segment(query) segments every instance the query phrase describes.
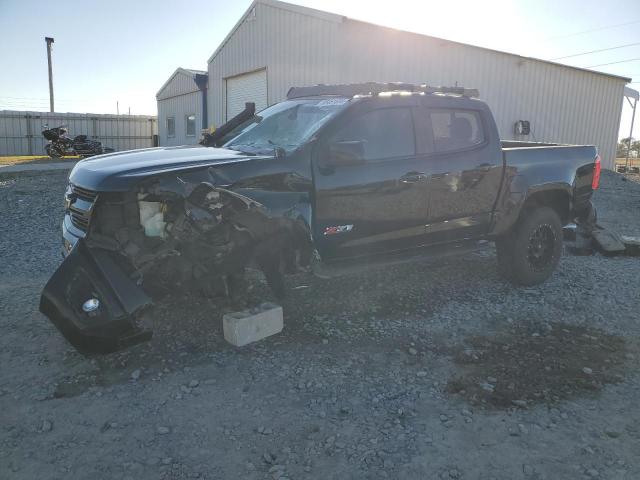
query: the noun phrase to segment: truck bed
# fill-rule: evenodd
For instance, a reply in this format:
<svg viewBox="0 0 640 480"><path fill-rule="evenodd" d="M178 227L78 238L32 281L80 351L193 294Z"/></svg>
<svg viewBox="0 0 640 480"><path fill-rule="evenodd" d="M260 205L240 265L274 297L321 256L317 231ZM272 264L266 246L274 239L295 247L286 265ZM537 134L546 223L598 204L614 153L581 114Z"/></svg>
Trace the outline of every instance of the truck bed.
<svg viewBox="0 0 640 480"><path fill-rule="evenodd" d="M587 146L511 141L501 141L503 161L507 171L517 172L521 180L515 180L515 190L529 190L533 185L537 189L549 188L553 185L558 186L564 185L564 189L573 197L574 207L578 208L590 200L592 192L592 181L597 151L596 146ZM524 180L528 185L520 184Z"/></svg>

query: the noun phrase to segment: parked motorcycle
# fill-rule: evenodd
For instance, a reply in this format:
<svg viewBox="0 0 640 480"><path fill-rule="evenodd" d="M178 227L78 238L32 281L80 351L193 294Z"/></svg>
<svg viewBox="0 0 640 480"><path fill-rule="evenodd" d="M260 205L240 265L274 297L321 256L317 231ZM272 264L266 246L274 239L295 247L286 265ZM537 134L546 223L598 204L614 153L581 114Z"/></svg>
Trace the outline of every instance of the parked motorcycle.
<svg viewBox="0 0 640 480"><path fill-rule="evenodd" d="M114 152L114 148L103 147L101 142L88 139L87 135L78 135L71 139L67 134L67 130L66 125L50 128L45 124L41 134L50 142L45 145L45 150L48 156L52 158L59 158L69 155L77 155L81 157L88 157L101 154Z"/></svg>

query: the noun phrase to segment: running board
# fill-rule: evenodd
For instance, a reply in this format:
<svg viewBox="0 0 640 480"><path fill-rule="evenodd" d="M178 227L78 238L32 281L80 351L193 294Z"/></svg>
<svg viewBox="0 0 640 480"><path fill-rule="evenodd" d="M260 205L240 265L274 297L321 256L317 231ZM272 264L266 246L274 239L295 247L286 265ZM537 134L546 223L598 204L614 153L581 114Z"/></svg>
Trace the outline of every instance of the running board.
<svg viewBox="0 0 640 480"><path fill-rule="evenodd" d="M438 259L492 249L492 243L486 240L468 240L451 243L424 247L381 255L334 260L330 263L319 263L313 266L313 274L321 278L327 279L339 276L362 273L372 269L411 263L423 262Z"/></svg>

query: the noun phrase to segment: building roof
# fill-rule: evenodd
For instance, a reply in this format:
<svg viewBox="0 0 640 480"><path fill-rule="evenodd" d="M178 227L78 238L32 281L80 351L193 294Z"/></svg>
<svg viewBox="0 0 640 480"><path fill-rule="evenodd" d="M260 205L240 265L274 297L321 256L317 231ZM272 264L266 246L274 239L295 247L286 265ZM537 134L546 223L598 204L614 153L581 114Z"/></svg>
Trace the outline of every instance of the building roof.
<svg viewBox="0 0 640 480"><path fill-rule="evenodd" d="M276 0L254 0L239 20L210 57L207 63L211 63L240 26L249 16L254 14L254 9L258 4L262 4L288 11L321 19L327 21L331 21L336 23L340 23L346 20L356 21L377 27L430 39L436 41L443 41L449 43L510 56L519 59L545 63L569 69L576 70L623 80L628 83L632 81L630 78L589 69L577 67L556 62L532 57L528 57L502 51L459 42L423 34L396 29L348 18L348 17L311 8L292 4Z"/></svg>
<svg viewBox="0 0 640 480"><path fill-rule="evenodd" d="M192 77L196 82L196 75L208 75L208 72L206 71L191 69L186 69L179 66L174 72L161 87L156 94L156 99L160 96L162 92L178 74L183 74Z"/></svg>

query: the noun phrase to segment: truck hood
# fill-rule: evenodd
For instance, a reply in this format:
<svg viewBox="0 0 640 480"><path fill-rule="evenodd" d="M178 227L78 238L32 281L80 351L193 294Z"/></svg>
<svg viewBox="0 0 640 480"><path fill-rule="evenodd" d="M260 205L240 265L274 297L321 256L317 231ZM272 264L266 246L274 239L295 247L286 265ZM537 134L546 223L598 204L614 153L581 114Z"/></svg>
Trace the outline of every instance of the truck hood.
<svg viewBox="0 0 640 480"><path fill-rule="evenodd" d="M204 167L262 159L270 157L252 155L228 149L197 146L182 146L178 147L164 147L134 150L102 155L79 161L72 170L69 177L70 182L80 187L95 191L128 191L133 184L148 176L181 170L186 171Z"/></svg>

